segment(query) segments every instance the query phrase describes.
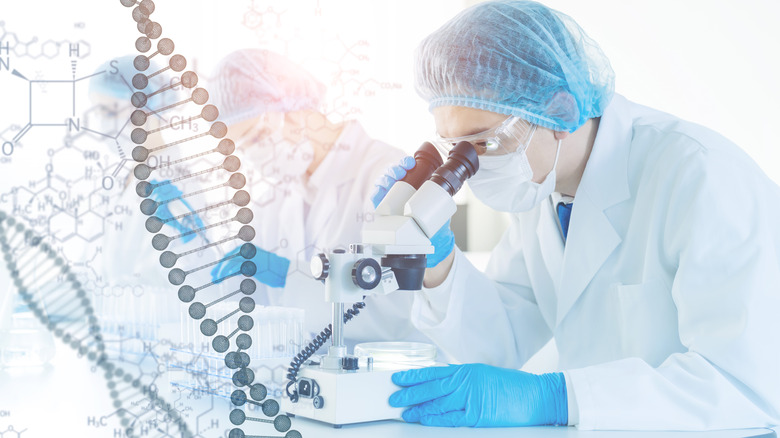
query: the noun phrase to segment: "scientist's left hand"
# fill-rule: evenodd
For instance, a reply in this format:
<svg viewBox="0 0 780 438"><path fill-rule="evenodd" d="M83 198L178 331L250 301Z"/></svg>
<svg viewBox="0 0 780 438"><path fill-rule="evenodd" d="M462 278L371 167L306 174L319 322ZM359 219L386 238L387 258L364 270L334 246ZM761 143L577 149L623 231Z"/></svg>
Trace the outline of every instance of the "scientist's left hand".
<svg viewBox="0 0 780 438"><path fill-rule="evenodd" d="M250 275L262 283L272 287L284 287L290 263L290 260L286 258L256 247L250 244L245 244L227 253L223 258L211 271L212 281L218 283L242 270L244 262L248 259L255 264L255 273Z"/></svg>
<svg viewBox="0 0 780 438"><path fill-rule="evenodd" d="M537 375L515 370L493 367L482 363L417 369L393 373L392 382L405 388L391 395L389 402L392 407L411 407L403 412L402 417L406 422L417 422L429 426L446 426L450 427L465 426L485 427L508 426L566 425L568 421L568 411L565 379L562 373L552 373Z"/></svg>

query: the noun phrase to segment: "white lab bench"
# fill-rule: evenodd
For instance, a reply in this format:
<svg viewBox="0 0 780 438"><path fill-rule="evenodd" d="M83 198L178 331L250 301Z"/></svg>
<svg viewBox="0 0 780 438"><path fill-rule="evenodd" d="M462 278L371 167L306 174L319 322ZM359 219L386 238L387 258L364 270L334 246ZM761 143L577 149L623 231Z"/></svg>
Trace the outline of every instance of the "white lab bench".
<svg viewBox="0 0 780 438"><path fill-rule="evenodd" d="M22 431L20 438L33 438L51 436L77 436L87 438L109 438L124 437L104 380L101 375L90 370L91 364L76 355L73 350L57 341L56 346L57 352L51 363L37 369L0 369L0 435L10 430ZM511 437L589 438L614 437L641 438L649 437L688 438L777 437L776 431L765 429L699 432L684 432L582 431L572 427L490 428L437 428L395 421L387 421L350 425L337 429L327 424L303 418L292 418L292 429L297 430L306 438L381 438L398 437L465 438L488 437L492 438ZM225 399L202 398L197 401L178 394L164 397L183 413L191 431L203 437L222 437L231 426L228 415L232 407ZM528 365L527 371L543 371L557 364L557 351L551 342ZM270 425L245 423L247 434L281 438L283 434L275 431ZM466 254L478 267L486 264L489 253ZM166 394L165 383L160 381L160 394Z"/></svg>
<svg viewBox="0 0 780 438"><path fill-rule="evenodd" d="M507 437L518 438L531 437L538 438L648 438L652 437L665 438L722 438L751 437L772 438L777 436L772 429L752 429L700 432L648 431L644 432L624 431L582 431L572 427L466 428L446 428L428 427L417 424L409 424L398 421L387 421L345 426L339 429L335 429L324 424L305 419L295 418L292 427L301 432L304 438L369 438L412 437L441 438L500 438Z"/></svg>
<svg viewBox="0 0 780 438"><path fill-rule="evenodd" d="M61 343L57 341L57 352L51 364L39 369L10 371L0 369L0 434L12 426L14 431L23 431L20 438L32 438L52 436L71 436L103 438L123 437L120 426L103 378L100 374L90 371L90 364ZM640 438L658 437L667 438L688 438L709 437L715 438L754 437L770 438L778 436L774 431L767 429L703 432L618 432L581 431L573 427L496 428L483 429L467 428L437 428L394 421L385 421L343 426L337 429L327 424L301 418L292 418L292 429L300 431L304 438L382 438L399 437L464 438L487 437L493 438L510 437L588 438L615 437ZM205 438L226 436L225 431L232 426L228 420L231 405L224 399L213 400L209 398L189 399L183 394L165 398L184 414L191 431L200 433ZM283 437L269 425L246 422L247 435L260 435L270 437ZM166 394L164 382L160 382L160 394Z"/></svg>

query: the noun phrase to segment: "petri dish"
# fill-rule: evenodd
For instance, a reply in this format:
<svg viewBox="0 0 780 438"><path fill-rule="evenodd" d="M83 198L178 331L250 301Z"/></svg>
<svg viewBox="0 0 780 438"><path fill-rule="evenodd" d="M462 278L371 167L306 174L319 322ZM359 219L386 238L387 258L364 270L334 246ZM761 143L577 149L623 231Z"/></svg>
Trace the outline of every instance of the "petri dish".
<svg viewBox="0 0 780 438"><path fill-rule="evenodd" d="M431 366L435 364L436 354L436 347L430 344L415 342L371 342L355 345L354 354L359 357L372 357L374 361L374 367L378 369L385 369L408 368Z"/></svg>

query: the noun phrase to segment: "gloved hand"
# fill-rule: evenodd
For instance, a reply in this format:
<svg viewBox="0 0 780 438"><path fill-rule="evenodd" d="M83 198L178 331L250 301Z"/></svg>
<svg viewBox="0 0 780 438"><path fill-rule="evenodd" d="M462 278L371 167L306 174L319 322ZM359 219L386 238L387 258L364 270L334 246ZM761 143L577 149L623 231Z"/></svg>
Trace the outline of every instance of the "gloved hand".
<svg viewBox="0 0 780 438"><path fill-rule="evenodd" d="M182 238L182 242L186 243L195 238L197 234L186 234L190 231L203 228L204 224L199 215L196 214L187 216L183 220L175 219L166 223L181 233L185 234ZM170 183L159 186L157 190L153 191L149 198L157 202L166 201L172 199L181 197L184 193L175 185ZM160 204L156 210L156 215L165 221L176 216L170 211L169 204L166 202ZM195 211L185 198L180 198L179 202L185 206L189 212ZM154 179L149 182L152 184L158 184L162 182Z"/></svg>
<svg viewBox="0 0 780 438"><path fill-rule="evenodd" d="M252 276L260 282L272 287L283 287L285 286L290 260L286 258L258 248L251 244L244 244L225 255L225 257L211 270L212 281L219 283L227 276L241 270L242 264L248 260L253 261L257 269Z"/></svg>
<svg viewBox="0 0 780 438"><path fill-rule="evenodd" d="M406 422L419 422L424 425L453 427L464 426L486 427L507 426L564 425L569 421L565 380L562 373L552 373L537 375L515 370L494 367L483 364L469 364L416 369L393 373L392 382L405 388L391 395L389 402L392 407L411 407L403 412L402 417Z"/></svg>
<svg viewBox="0 0 780 438"><path fill-rule="evenodd" d="M399 164L388 169L385 175L375 184L375 188L370 198L375 208L379 205L394 184L405 177L408 171L414 168L415 164L414 158L410 156L406 156L401 160ZM451 253L454 248L455 241L454 236L450 228L450 219L430 238L431 243L434 247L434 253L426 256L426 266L430 268L434 267L446 258Z"/></svg>
<svg viewBox="0 0 780 438"><path fill-rule="evenodd" d="M404 178L409 170L413 169L416 163L412 156L407 156L402 158L399 164L388 169L385 174L375 184L374 190L370 196L370 197L375 209L387 194L391 187L398 181Z"/></svg>

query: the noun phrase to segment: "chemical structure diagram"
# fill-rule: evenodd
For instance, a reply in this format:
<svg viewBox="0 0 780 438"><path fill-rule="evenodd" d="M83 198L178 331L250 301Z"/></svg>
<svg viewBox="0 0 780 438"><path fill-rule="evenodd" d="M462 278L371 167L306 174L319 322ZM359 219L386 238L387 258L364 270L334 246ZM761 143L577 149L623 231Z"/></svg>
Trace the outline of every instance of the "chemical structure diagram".
<svg viewBox="0 0 780 438"><path fill-rule="evenodd" d="M77 351L79 355L94 363L94 370L103 372L114 407L121 418L121 423L128 435L132 435L135 428L154 420L154 416L161 410L169 420L165 426L177 429L183 435L189 435L186 424L177 411L157 393L155 382L157 376L152 374L149 380L146 375L139 375L112 361L106 351L106 347L94 308L81 284L66 263L35 233L0 210L0 251L19 295L42 325L68 346Z"/></svg>
<svg viewBox="0 0 780 438"><path fill-rule="evenodd" d="M22 438L22 433L24 433L27 429L20 430L16 430L13 425L9 425L4 431L0 431L0 438Z"/></svg>
<svg viewBox="0 0 780 438"><path fill-rule="evenodd" d="M109 93L131 93L132 89L121 67L122 59L111 59L91 74L77 75L77 71L89 53L89 43L82 41L67 44L67 51L59 50L66 42L44 44L44 52L51 55L44 59L61 65L64 60L70 67L71 78L65 79L39 78L43 75L37 70L34 80L14 66L15 57L30 51L17 49L22 46L13 33L4 32L10 40L0 42L0 72L4 69L10 73L7 81L27 82L27 120L14 123L3 131L1 166L25 168L19 178L11 179L0 188L0 206L32 226L54 245L57 251L76 268L80 268L87 281L102 282L99 262L102 257L102 241L108 227L114 232L121 232L124 226L123 218L130 214L130 204L115 201L128 177L126 150L130 141L125 129L129 121L129 104ZM43 152L26 153L25 146L28 142L36 150L45 144ZM37 38L33 38L25 44L30 47Z"/></svg>
<svg viewBox="0 0 780 438"><path fill-rule="evenodd" d="M169 289L163 292L153 280L148 268L158 271L160 252L148 248L148 238L144 239L143 248L134 252L134 271L127 270L127 260L116 256L122 248L141 248L140 235L148 215L140 213L137 183L139 164L155 172L147 181L156 188L147 199L157 203L156 217L182 219L164 222L184 234L217 220L241 223L235 217L199 209L184 195L215 181L214 173L184 178L215 164L205 157L196 157L184 164L165 150L139 160L132 155L138 144L139 127L149 138L162 144L173 143L176 136L210 136L218 139L219 129L204 105L201 114L189 114L183 105L164 112L158 109L186 99L176 93L191 93L192 103L199 99L174 61L155 66L151 54L158 50L157 60L168 50L157 45L147 53L136 47L151 64L145 72L150 82L149 89L134 82L136 71L127 70L128 60L121 56L95 60L96 41L88 38L23 36L12 31L11 22L0 22L0 89L6 102L18 106L16 111L0 120L0 209L40 237L48 253L68 267L91 301L100 324L105 357L117 366L110 371L93 361L92 371L101 375L125 370L111 379L131 384L136 381L153 394L163 386L158 381L171 377L173 389L165 394L155 393L165 400L162 407L148 394L140 394L130 409L116 407L87 415L87 427L107 427L118 418L134 427L127 433L126 424L114 436L178 433L177 420L195 420L190 436L215 436L237 429L239 416L217 416L215 406L240 402L249 422L255 414L257 422L273 411L270 397L281 398L287 364L264 363L253 358L253 367L239 354L248 350L240 347L231 361L215 357L212 343L188 338L186 341L158 334L160 326L180 327L193 318L193 307L185 307L180 316L163 316L145 310L150 302L165 303L163 307L181 306L181 289L171 291L167 279L159 275ZM362 115L361 103L401 89L400 83L366 76L363 67L371 61L372 42L333 34L322 40L324 59L320 62L333 68L326 80L329 92L324 112L331 120L342 121ZM295 56L295 34L288 31L297 18L281 2L270 6L247 0L247 13L237 18L239 24L255 31L257 38L282 54ZM265 177L261 171L246 171L247 190L252 195L248 205L257 211L291 195L288 187ZM229 339L235 349L240 334L249 333L247 319L237 323L236 332L224 328L252 307L244 302L223 314L197 321L192 331L202 338L200 322L213 321L214 339ZM266 252L292 254L290 267L279 275L310 277L308 265L299 261L325 249L314 245L292 248L286 239L261 243ZM181 242L208 246L226 236L183 235ZM93 91L93 84L108 82L121 92L107 97ZM256 397L253 384L267 385L268 398ZM140 31L150 14L132 12ZM134 122L131 116L141 110L149 117L147 124ZM327 13L326 6L313 5L315 18ZM158 29L153 26L142 31L150 41ZM235 394L236 386L244 386L245 398ZM167 100L157 91L170 86ZM133 2L133 11L151 2ZM139 90L149 101L139 105ZM192 253L192 257L207 257L207 251ZM206 301L210 313L220 306ZM231 170L233 163L225 161L222 170ZM198 277L181 268L187 279ZM357 221L371 220L369 211ZM132 55L128 65L138 68ZM242 283L238 291L248 295ZM305 343L289 347L296 351ZM149 74L169 67L153 77Z"/></svg>
<svg viewBox="0 0 780 438"><path fill-rule="evenodd" d="M62 255L75 266L89 271L90 278L100 280L100 274L94 266L101 254L100 241L107 231L122 232L133 205L110 202L117 195L117 190L128 178L130 140L127 114L115 103L97 103L76 114L77 101L88 101L84 92L76 87L100 76L118 76L129 92L131 87L129 74L118 72L114 63L107 65L105 70L76 75L77 71L92 51L88 41L49 40L38 44L39 37L30 37L23 41L2 22L3 38L0 42L0 72L6 70L19 82L27 82L29 103L27 120L18 120L0 132L0 165L9 164L25 146L25 139L34 129L59 128L63 135L58 145L50 143L46 150L47 161L44 165L38 157L34 165L39 171L26 173L27 184L16 184L0 189L0 207L23 217L62 249ZM333 120L343 120L360 115L362 109L358 99L371 99L383 93L399 90L401 84L367 77L361 68L370 61L371 43L365 39L348 42L336 33L323 42L328 56L324 63L333 67L328 81L329 93L325 114ZM264 6L253 0L242 18L242 24L256 32L259 40L274 45L284 54L293 50L289 47L295 36L287 30L294 17L285 9L284 4ZM15 57L52 60L61 59L71 67L71 78L39 78L40 72L31 80L29 74L14 68ZM256 184L271 188L266 193L255 188L256 198L251 202L261 207L289 194L289 190L264 179L259 175L254 177ZM163 123L178 123L174 128L197 131L199 123L174 114L169 122L165 114L157 114ZM73 255L67 249L72 241L94 242L87 255ZM293 262L287 275L308 275L308 268ZM266 250L272 252L285 248L287 242L283 239L276 244L265 242ZM318 2L312 5L315 17L323 13L323 8ZM308 253L325 248L303 248Z"/></svg>
<svg viewBox="0 0 780 438"><path fill-rule="evenodd" d="M89 77L75 78L78 60L89 57L91 46L85 41L70 42L65 40L57 41L51 39L39 44L36 36L27 41L20 41L15 33L7 31L5 22L0 21L0 71L9 71L16 77L29 83L29 116L25 125L12 124L2 132L2 147L0 151L0 163L8 163L23 136L32 128L36 126L66 126L72 129L80 130L80 122L75 113L75 87L77 82ZM61 79L53 80L40 79L38 72L34 79L29 79L23 74L12 67L12 58L28 57L34 59L42 57L50 60L58 57L65 47L68 51L73 77L68 80ZM52 117L52 103L57 102L57 106L65 104L64 100L56 98L52 99L44 99L42 94L49 93L62 96L67 94L70 87L72 108L69 118ZM33 117L33 104L35 100L39 109ZM9 131L16 132L11 138Z"/></svg>
<svg viewBox="0 0 780 438"><path fill-rule="evenodd" d="M240 24L254 33L260 46L292 58L306 58L300 53L311 49L311 44L315 44L315 51L320 54L319 59L311 64L304 62L303 66L320 72L319 77L329 89L323 112L331 121L344 121L364 116L365 103L383 98L392 93L403 91L403 85L396 81L373 76L369 68L377 50L369 39L342 35L337 28L326 28L327 17L333 14L328 5L315 0L293 4L279 0L264 1L249 0ZM277 242L263 242L265 250L290 255L291 261L287 276L310 276L308 260L311 256L327 249L316 245L291 248L287 239L281 239ZM274 184L263 178L263 172L256 172L250 168L246 173L254 198L251 203L259 208L273 205L277 198L289 198L290 190L288 185L276 184L276 190L267 190ZM360 227L365 222L373 220L373 211L364 211L355 219L355 226ZM307 26L318 29L317 38L306 39ZM309 16L312 21L304 25L297 22L300 15ZM349 145L336 143L333 147L348 149ZM298 41L307 40L309 46L303 49Z"/></svg>
<svg viewBox="0 0 780 438"><path fill-rule="evenodd" d="M29 116L25 125L10 125L2 134L2 156L0 162L8 162L19 142L27 131L36 126L63 126L80 130L80 122L75 113L75 87L77 82L88 78L89 76L76 79L76 72L78 61L87 58L91 52L91 46L88 42L81 40L74 42L66 40L47 40L39 43L37 36L25 41L20 40L16 33L7 31L5 21L0 21L0 71L9 71L15 76L29 83ZM67 48L73 77L69 79L41 79L38 72L34 79L29 79L23 74L11 66L13 58L28 58L35 59L44 58L50 60L57 58ZM71 102L70 117L60 117L68 112L57 114L61 107ZM33 116L33 100L38 100L39 111ZM45 99L42 95L49 92L57 96L52 99ZM7 138L9 129L16 132L12 138ZM71 90L70 99L59 99L67 94ZM53 106L58 106L57 110L49 111Z"/></svg>
<svg viewBox="0 0 780 438"><path fill-rule="evenodd" d="M370 39L344 35L336 28L325 28L329 16L333 14L328 5L321 4L320 0L313 0L293 4L279 0L264 1L250 0L242 19L241 24L255 34L259 45L294 59L306 57L298 52L310 51L312 43L316 45L316 50L320 55L316 63L311 63L311 69L322 72L320 77L328 88L328 97L326 113L332 120L345 120L361 116L366 102L403 90L403 85L396 81L374 76L370 70L373 59L378 54ZM317 37L310 39L302 38L307 32L307 27L317 29ZM305 25L297 23L300 15L310 16L311 21ZM310 45L302 49L300 42L303 39ZM303 67L309 67L308 63L303 63Z"/></svg>
<svg viewBox="0 0 780 438"><path fill-rule="evenodd" d="M140 436L148 436L154 431L164 429L171 420L171 412L192 424L191 437L210 437L226 428L220 429L220 419L216 412L216 408L220 403L225 404L229 398L220 399L214 395L219 389L209 386L208 369L204 370L203 357L199 354L193 354L195 347L164 339L142 339L142 333L125 333L121 328L117 336L106 335L106 352L112 361L135 375L144 376L143 380L149 383L150 391L161 393L163 384L160 379L171 379L171 385L165 397L170 403L171 407L170 411L156 410L153 405L145 401L136 405L140 410L136 415L136 433ZM114 410L87 415L86 424L90 427L98 429L109 429L114 436L128 436L121 428L111 428L111 419L120 414L120 408Z"/></svg>
<svg viewBox="0 0 780 438"><path fill-rule="evenodd" d="M15 133L11 138L3 137L2 157L0 165L11 164L14 156L18 156L24 149L23 138L35 129L60 127L64 133L61 143L47 148L43 160L37 154L34 167L25 172L26 184L5 184L0 197L0 203L15 215L21 217L56 243L67 245L69 239L78 238L86 242L94 242L102 236L107 213L94 207L107 197L126 160L118 143L121 131L107 132L85 125L86 120L95 121L94 115L100 107L91 108L81 116L76 114L77 100L84 100L85 94L76 86L106 75L118 75L114 60L106 69L77 77L78 62L89 55L89 44L85 42L67 43L71 77L67 79L31 79L12 66L14 60L11 55L22 56L30 53L30 47L36 38L31 39L26 45L19 42L17 37L3 28L5 40L0 40L0 55L6 55L4 59L0 58L0 71L6 69L17 81L27 81L27 122L11 124L2 134ZM63 42L46 41L41 50L50 60L56 58ZM105 151L106 145L96 139L112 139L118 158ZM113 163L113 170L109 172L106 167L109 156Z"/></svg>
<svg viewBox="0 0 780 438"><path fill-rule="evenodd" d="M29 79L14 68L12 74L28 82L30 102L28 121L13 138L14 143L19 142L30 129L36 126L60 126L67 127L69 131L81 131L80 119L76 117L76 84L93 76L106 73L104 71L81 77L77 79L76 74L78 59L80 52L80 43L69 44L69 55L72 59L70 63L72 71L72 79L47 80ZM64 123L54 122L62 115L55 112L49 112L49 114L41 114L33 109L41 106L50 110L52 105L42 105L44 100L36 91L41 90L46 93L52 93L59 96L67 95L67 91L71 91L71 113ZM101 135L105 135L85 127L84 129ZM6 41L5 50L8 55L9 43ZM8 58L3 66L8 68ZM64 100L54 98L60 103Z"/></svg>
<svg viewBox="0 0 780 438"><path fill-rule="evenodd" d="M64 265L73 268L72 278L81 278L97 298L105 298L107 288L115 295L136 298L144 294L143 286L134 285L134 293L124 294L129 285L103 285L101 268L92 265L103 258L102 249L106 223L119 233L125 223L120 217L129 215L129 206L111 201L116 197L117 187L130 176L124 168L127 159L120 144L130 140L123 131L129 120L115 100L111 104L90 102L87 110L77 113L77 102L88 100L84 88L93 81L114 77L112 81L131 90L127 80L118 69L116 60L111 60L93 74L77 75L78 69L91 52L88 42L47 41L41 45L42 55L35 52L37 37L22 42L1 23L0 70L8 72L7 81L22 83L28 98L27 121L13 123L2 132L3 145L0 165L7 169L19 165L27 169L21 178L7 180L0 187L0 203L18 220L27 224L42 236L36 242L50 241L47 251ZM123 334L123 325L110 327L105 340L106 364L119 364L111 377L138 376L128 382L144 382L150 394L157 392L157 381L175 366L170 342L153 340L136 348L140 338L152 328L142 320L140 326L148 331ZM151 431L174 430L172 422L194 409L183 401L187 395L179 389L170 409L161 408L154 397L141 396L126 405L115 405L112 412L87 417L87 426L105 426L112 417L122 416L124 424L138 425L138 433L144 437ZM71 69L69 79L48 79L37 69L32 77L21 67L15 68L15 59L25 57L49 63L66 61ZM43 154L37 153L32 161L23 157L44 142L50 144ZM108 368L95 364L92 368L96 373ZM12 436L15 431L11 425L4 435Z"/></svg>
<svg viewBox="0 0 780 438"><path fill-rule="evenodd" d="M61 50L75 46L87 48L76 57L83 58L89 56L91 47L89 43L83 40L70 41L66 39L58 40L50 39L40 42L38 37L33 36L26 41L20 40L16 33L7 30L5 21L0 21L0 41L4 41L7 56L11 51L17 57L28 57L34 59L42 58L53 59L60 55ZM5 62L0 62L6 70L9 64L6 56ZM85 23L76 23L75 27L83 28Z"/></svg>

